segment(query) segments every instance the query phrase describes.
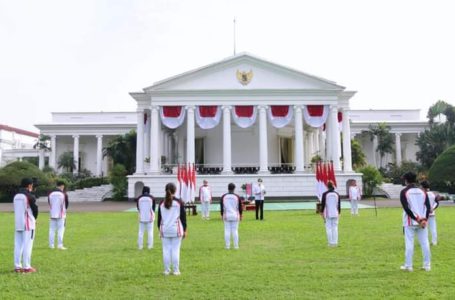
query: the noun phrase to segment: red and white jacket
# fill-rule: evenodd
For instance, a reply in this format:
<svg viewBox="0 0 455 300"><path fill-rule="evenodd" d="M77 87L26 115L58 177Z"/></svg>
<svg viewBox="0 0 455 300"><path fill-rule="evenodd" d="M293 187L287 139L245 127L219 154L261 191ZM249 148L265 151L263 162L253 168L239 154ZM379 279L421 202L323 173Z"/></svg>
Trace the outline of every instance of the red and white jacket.
<svg viewBox="0 0 455 300"><path fill-rule="evenodd" d="M185 231L187 226L186 223L186 215L184 207L184 203L180 200L174 197L172 204L170 208L166 208L164 199L160 204L158 210L158 227L160 231L160 237L183 237Z"/></svg>
<svg viewBox="0 0 455 300"><path fill-rule="evenodd" d="M349 199L352 200L361 200L361 191L359 187L357 186L350 186L349 189Z"/></svg>
<svg viewBox="0 0 455 300"><path fill-rule="evenodd" d="M321 209L323 213L324 218L338 218L341 211L341 207L340 198L339 194L332 189L323 193L321 201Z"/></svg>
<svg viewBox="0 0 455 300"><path fill-rule="evenodd" d="M413 184L410 184L400 192L400 201L402 205L403 209L403 226L415 226L419 225L418 220L423 219L428 219L430 211L430 204L428 196L426 192L422 189Z"/></svg>
<svg viewBox="0 0 455 300"><path fill-rule="evenodd" d="M57 219L66 218L66 213L68 205L67 196L65 193L58 189L53 191L48 195L49 211L51 220L52 219Z"/></svg>
<svg viewBox="0 0 455 300"><path fill-rule="evenodd" d="M241 199L240 198L237 194L233 193L226 193L221 197L220 204L220 211L224 221L238 221L241 219L242 211Z"/></svg>
<svg viewBox="0 0 455 300"><path fill-rule="evenodd" d="M30 231L35 229L36 220L33 212L30 206L30 200L31 202L30 195L24 193L19 193L15 195L13 200L15 219L15 231Z"/></svg>
<svg viewBox="0 0 455 300"><path fill-rule="evenodd" d="M137 207L139 215L139 221L147 223L154 222L155 218L155 202L154 198L150 195L141 195L137 200Z"/></svg>

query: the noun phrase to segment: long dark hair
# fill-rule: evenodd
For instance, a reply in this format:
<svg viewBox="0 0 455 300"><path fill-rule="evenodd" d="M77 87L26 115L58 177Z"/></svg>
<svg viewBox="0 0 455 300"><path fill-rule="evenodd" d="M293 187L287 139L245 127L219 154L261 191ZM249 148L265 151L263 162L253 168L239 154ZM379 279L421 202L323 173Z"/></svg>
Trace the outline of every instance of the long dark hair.
<svg viewBox="0 0 455 300"><path fill-rule="evenodd" d="M176 187L174 183L167 183L165 187L165 192L166 192L164 204L165 208L169 209L172 205L173 197L176 191Z"/></svg>

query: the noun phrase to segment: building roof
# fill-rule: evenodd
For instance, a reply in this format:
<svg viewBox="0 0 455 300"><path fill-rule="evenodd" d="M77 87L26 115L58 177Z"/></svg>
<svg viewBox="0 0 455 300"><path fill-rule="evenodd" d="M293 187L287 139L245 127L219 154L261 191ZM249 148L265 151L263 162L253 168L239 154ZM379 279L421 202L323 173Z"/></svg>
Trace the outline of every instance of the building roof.
<svg viewBox="0 0 455 300"><path fill-rule="evenodd" d="M29 131L13 127L6 125L0 124L0 130L6 130L4 131L14 132L18 134L32 137L37 138L39 137L39 134Z"/></svg>

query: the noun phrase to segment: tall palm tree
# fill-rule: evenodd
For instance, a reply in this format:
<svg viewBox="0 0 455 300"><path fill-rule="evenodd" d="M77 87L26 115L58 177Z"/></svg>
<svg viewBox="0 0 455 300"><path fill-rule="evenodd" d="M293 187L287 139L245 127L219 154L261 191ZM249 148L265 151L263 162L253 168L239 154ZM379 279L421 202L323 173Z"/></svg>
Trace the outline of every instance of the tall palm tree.
<svg viewBox="0 0 455 300"><path fill-rule="evenodd" d="M383 157L388 153L392 153L393 149L393 137L390 131L390 127L384 123L378 123L377 126L369 125L369 130L368 132L370 136L370 139L372 142L375 136L378 138L378 144L376 150L374 151L379 152L380 156L380 167L382 167Z"/></svg>
<svg viewBox="0 0 455 300"><path fill-rule="evenodd" d="M75 167L76 167L74 159L73 154L72 152L65 152L61 154L58 160L58 168L62 168L67 172L72 172Z"/></svg>
<svg viewBox="0 0 455 300"><path fill-rule="evenodd" d="M103 156L107 156L111 158L115 164L120 164L124 165L128 173L129 174L133 174L135 170L136 158L136 132L133 130L123 136L119 136L110 141L107 146L103 150Z"/></svg>

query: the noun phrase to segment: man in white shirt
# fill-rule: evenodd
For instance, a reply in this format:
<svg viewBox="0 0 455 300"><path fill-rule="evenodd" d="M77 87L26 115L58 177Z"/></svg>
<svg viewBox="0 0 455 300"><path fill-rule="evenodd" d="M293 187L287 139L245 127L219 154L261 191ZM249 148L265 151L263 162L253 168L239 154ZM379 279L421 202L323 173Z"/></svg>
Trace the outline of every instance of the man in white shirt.
<svg viewBox="0 0 455 300"><path fill-rule="evenodd" d="M153 249L154 237L153 225L155 217L155 200L151 194L150 196L150 189L148 186L144 186L142 191L142 195L138 197L137 202L137 206L139 217L138 245L138 249L141 250L143 249L143 240L144 232L147 231L147 241L148 249Z"/></svg>
<svg viewBox="0 0 455 300"><path fill-rule="evenodd" d="M263 211L265 195L266 194L265 187L262 182L263 182L261 178L259 178L257 183L258 184L254 185L253 192L255 199L255 206L256 220L258 220L260 216L260 221L261 220L263 220Z"/></svg>
<svg viewBox="0 0 455 300"><path fill-rule="evenodd" d="M49 247L53 250L55 246L54 241L55 237L55 233L57 230L57 235L58 241L57 245L58 249L63 250L67 249L63 244L63 240L66 222L66 212L69 204L67 195L64 190L65 188L65 183L62 181L58 181L56 189L50 193L49 192L48 198L50 218L49 233Z"/></svg>
<svg viewBox="0 0 455 300"><path fill-rule="evenodd" d="M360 189L357 185L356 181L354 180L353 180L350 187L348 192L351 205L351 214L354 215L358 215L358 201L362 200L361 199L361 193Z"/></svg>
<svg viewBox="0 0 455 300"><path fill-rule="evenodd" d="M323 218L325 223L326 231L328 242L328 247L337 247L338 243L338 226L339 216L341 212L340 197L338 193L334 189L333 183L330 180L327 185L328 191L324 192L322 196L321 205L321 215Z"/></svg>
<svg viewBox="0 0 455 300"><path fill-rule="evenodd" d="M202 219L204 219L209 220L210 206L210 205L212 201L212 193L211 189L208 185L208 181L207 180L203 180L203 185L200 187L199 192L199 198L201 205L202 215Z"/></svg>
<svg viewBox="0 0 455 300"><path fill-rule="evenodd" d="M235 183L230 183L228 186L228 193L224 194L221 198L220 203L220 212L224 222L225 228L225 248L230 250L230 241L232 235L234 245L234 249L239 249L239 240L238 229L239 223L242 218L242 209L241 200L239 196L234 193L235 187Z"/></svg>

